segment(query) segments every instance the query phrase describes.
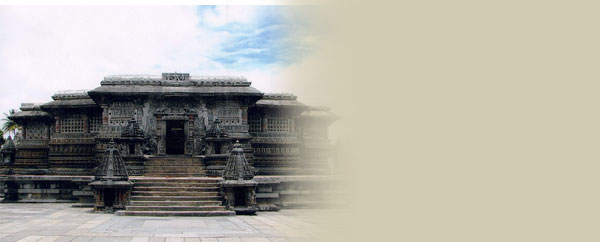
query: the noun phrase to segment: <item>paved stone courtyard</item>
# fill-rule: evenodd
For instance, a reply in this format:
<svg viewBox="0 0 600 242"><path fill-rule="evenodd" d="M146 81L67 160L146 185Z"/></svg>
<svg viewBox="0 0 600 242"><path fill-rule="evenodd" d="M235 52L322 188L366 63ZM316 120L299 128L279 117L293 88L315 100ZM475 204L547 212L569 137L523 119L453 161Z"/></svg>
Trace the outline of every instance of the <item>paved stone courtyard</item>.
<svg viewBox="0 0 600 242"><path fill-rule="evenodd" d="M337 211L321 209L288 209L277 212L260 212L255 216L207 217L139 217L92 213L90 208L74 208L69 204L32 204L22 203L18 204L0 203L0 241L7 242L122 242L190 242L211 241L215 242L278 241L324 241L323 233L332 227L327 226L324 218Z"/></svg>

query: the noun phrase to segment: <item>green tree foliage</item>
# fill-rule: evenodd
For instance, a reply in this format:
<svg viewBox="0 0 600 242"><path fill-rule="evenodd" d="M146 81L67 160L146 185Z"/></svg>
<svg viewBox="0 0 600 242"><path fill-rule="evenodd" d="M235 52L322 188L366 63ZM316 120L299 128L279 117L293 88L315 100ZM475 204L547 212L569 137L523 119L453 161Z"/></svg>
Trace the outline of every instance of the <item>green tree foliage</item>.
<svg viewBox="0 0 600 242"><path fill-rule="evenodd" d="M10 133L12 133L13 138L14 137L18 128L19 128L18 124L12 120L11 121L8 117L12 115L18 111L15 109L11 109L10 108L9 113L4 113L4 118L2 119L3 123L2 127L2 131Z"/></svg>

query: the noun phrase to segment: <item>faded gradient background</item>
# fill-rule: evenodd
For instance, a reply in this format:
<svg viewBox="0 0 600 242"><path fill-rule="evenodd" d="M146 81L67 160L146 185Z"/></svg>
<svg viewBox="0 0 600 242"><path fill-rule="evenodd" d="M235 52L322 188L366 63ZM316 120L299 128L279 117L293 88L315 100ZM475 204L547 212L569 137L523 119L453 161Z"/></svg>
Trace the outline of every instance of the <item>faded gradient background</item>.
<svg viewBox="0 0 600 242"><path fill-rule="evenodd" d="M335 110L344 117L340 122L345 150L344 155L351 170L354 200L348 213L339 217L339 223L346 226L343 233L336 233L339 241L599 241L600 144L600 61L599 4L593 1L434 1L365 2L353 1L338 8L341 35L331 43L332 56L324 59L331 71L319 83L304 88L328 87Z"/></svg>

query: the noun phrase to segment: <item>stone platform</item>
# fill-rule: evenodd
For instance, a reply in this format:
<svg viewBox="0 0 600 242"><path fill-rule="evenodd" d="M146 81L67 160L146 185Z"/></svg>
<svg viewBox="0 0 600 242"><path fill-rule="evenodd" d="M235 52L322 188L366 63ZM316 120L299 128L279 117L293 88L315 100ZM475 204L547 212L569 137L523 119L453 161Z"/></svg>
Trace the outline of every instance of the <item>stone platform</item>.
<svg viewBox="0 0 600 242"><path fill-rule="evenodd" d="M216 185L222 178L200 177L134 177L129 178L135 183L129 211L141 211L137 214L158 215L160 211L168 211L174 214L179 214L172 211L184 211L178 215L190 215L189 211L197 211L194 207L203 207L201 211L204 216L208 216L207 210L221 211L221 197L213 194L219 190ZM255 179L258 184L256 195L259 211L275 211L288 208L317 208L338 207L340 200L337 196L344 193L342 188L344 183L341 178L333 176L256 176ZM19 200L12 202L54 202L71 202L75 206L93 206L93 193L87 184L93 180L93 176L50 176L28 175L0 175L0 198L11 192L19 197ZM130 213L120 215L134 215Z"/></svg>

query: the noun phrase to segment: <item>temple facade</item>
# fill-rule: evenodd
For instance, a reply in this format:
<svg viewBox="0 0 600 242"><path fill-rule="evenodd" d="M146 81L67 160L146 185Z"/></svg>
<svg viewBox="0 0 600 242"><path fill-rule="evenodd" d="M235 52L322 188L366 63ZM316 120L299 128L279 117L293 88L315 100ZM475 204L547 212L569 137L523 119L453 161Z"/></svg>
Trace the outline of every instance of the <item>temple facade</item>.
<svg viewBox="0 0 600 242"><path fill-rule="evenodd" d="M330 174L334 156L331 142L328 136L328 127L338 118L328 108L308 106L298 101L295 95L287 94L265 94L251 86L251 82L242 77L198 77L183 73L164 73L160 76L140 75L122 75L106 76L98 88L87 91L59 92L52 96L52 101L43 104L23 103L20 111L9 117L21 126L17 136L13 139L16 150L13 162L0 162L0 175L46 177L63 177L67 180L73 177L86 177L95 175L101 156L110 144L115 145L125 162L129 176L188 177L221 177L234 143L242 147L245 157L257 176L293 176ZM65 193L84 192L86 185L73 185ZM182 171L176 168L181 159L180 167L185 167L188 161L198 165ZM171 170L160 166L158 170L151 168L153 163L172 166ZM51 181L48 186L61 186ZM33 186L45 186L35 181ZM33 196L48 197L42 194Z"/></svg>

